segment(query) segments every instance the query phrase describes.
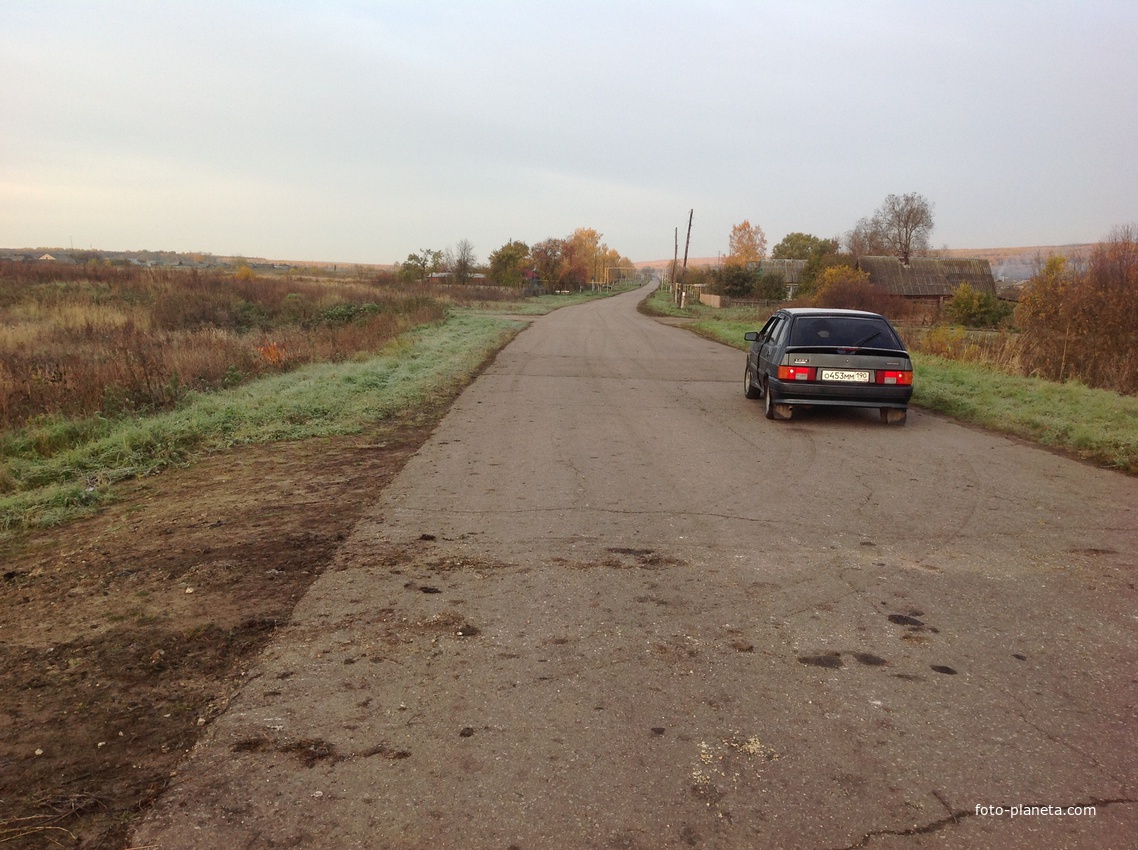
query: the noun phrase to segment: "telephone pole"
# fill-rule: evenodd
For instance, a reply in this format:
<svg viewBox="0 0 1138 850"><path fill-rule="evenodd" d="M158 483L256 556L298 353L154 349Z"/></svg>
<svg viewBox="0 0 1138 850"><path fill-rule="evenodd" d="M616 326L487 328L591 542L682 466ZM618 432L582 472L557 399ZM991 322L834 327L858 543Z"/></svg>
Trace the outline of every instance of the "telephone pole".
<svg viewBox="0 0 1138 850"><path fill-rule="evenodd" d="M692 224L694 213L694 207L689 214L689 219L687 231L687 236L685 244L685 251L683 264L683 268L681 274L681 279L686 277L686 269L690 244L690 239Z"/></svg>

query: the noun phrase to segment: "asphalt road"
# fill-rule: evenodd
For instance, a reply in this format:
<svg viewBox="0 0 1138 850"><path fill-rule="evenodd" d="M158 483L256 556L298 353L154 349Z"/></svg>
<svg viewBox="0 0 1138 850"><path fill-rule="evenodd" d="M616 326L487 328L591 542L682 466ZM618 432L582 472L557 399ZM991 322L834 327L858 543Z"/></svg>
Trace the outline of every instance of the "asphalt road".
<svg viewBox="0 0 1138 850"><path fill-rule="evenodd" d="M875 411L813 412L772 423L742 393L743 354L637 314L642 291L553 313L534 322L462 396L434 435L377 502L270 647L242 690L134 838L140 848L489 848L1124 848L1138 843L1138 591L1138 481L912 409L905 428L882 426ZM1095 807L1092 815L1013 812L1012 806Z"/></svg>

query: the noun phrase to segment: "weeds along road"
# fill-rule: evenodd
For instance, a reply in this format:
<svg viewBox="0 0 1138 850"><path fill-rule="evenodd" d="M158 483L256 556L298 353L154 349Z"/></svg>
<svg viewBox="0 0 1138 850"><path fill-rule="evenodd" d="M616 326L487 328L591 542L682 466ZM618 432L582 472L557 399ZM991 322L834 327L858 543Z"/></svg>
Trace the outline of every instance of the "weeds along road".
<svg viewBox="0 0 1138 850"><path fill-rule="evenodd" d="M742 393L743 354L637 314L644 290L552 313L521 334L461 397L435 434L378 500L249 675L245 686L134 837L134 845L173 848L579 848L1126 847L1138 833L1138 618L1138 481L912 410L906 428L880 425L876 411L815 412L772 423ZM1026 806L1094 807L1094 814L1011 814Z"/></svg>

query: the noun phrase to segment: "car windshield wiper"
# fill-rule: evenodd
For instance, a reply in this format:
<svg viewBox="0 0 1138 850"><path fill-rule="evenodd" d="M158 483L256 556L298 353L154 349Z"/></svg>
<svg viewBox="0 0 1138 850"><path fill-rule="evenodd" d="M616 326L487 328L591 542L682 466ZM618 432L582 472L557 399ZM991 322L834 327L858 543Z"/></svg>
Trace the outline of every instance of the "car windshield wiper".
<svg viewBox="0 0 1138 850"><path fill-rule="evenodd" d="M851 348L856 349L861 347L875 338L881 335L881 330L876 330L868 336L851 346L842 346L845 348Z"/></svg>

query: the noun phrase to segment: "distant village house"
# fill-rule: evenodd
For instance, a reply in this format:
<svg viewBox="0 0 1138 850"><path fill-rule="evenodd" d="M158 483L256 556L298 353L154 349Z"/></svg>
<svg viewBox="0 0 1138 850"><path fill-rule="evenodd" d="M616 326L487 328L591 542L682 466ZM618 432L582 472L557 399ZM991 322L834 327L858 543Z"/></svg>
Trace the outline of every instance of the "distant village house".
<svg viewBox="0 0 1138 850"><path fill-rule="evenodd" d="M951 299L960 285L966 283L982 294L998 295L990 264L987 259L913 257L907 266L896 257L886 256L860 257L856 267L868 274L870 284L881 288L893 295L903 297L918 307L918 312L929 321L935 320L945 302Z"/></svg>

